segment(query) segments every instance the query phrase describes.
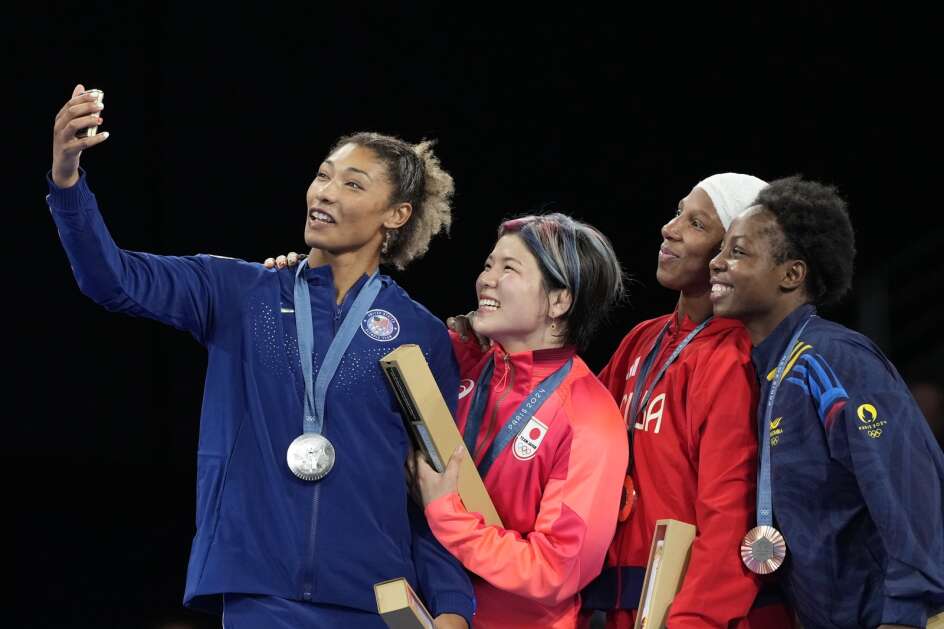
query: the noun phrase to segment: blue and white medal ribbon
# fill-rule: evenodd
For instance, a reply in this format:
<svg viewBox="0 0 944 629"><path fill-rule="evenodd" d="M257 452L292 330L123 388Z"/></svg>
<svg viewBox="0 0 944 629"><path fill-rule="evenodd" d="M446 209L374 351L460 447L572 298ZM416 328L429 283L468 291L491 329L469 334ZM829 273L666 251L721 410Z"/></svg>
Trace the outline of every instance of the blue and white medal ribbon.
<svg viewBox="0 0 944 629"><path fill-rule="evenodd" d="M794 334L780 360L769 392L761 429L762 438L760 443L761 453L757 487L757 525L746 534L741 543L740 552L742 560L748 569L758 574L768 574L778 569L785 560L787 549L784 537L773 525L773 519L770 468L770 423L776 396L786 365L801 334L809 322L808 318Z"/></svg>
<svg viewBox="0 0 944 629"><path fill-rule="evenodd" d="M301 263L296 273L294 289L295 317L299 351L305 386L303 433L289 444L286 456L288 466L295 476L305 481L317 481L327 475L333 467L335 460L335 449L329 440L322 434L327 388L360 324L381 289L381 282L376 271L369 278L356 298L329 347L319 370L317 381L313 383L313 327L309 289L304 273L307 263Z"/></svg>

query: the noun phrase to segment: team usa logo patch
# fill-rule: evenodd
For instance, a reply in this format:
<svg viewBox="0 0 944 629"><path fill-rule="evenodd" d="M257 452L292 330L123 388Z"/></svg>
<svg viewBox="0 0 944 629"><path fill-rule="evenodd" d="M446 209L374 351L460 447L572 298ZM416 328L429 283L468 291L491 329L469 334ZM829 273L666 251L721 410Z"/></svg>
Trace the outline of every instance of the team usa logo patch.
<svg viewBox="0 0 944 629"><path fill-rule="evenodd" d="M516 459L524 461L529 460L535 456L537 451L547 432L548 427L536 418L532 418L519 433L516 438L513 445L513 453Z"/></svg>
<svg viewBox="0 0 944 629"><path fill-rule="evenodd" d="M475 382L471 379L463 379L460 383L458 399L462 399L471 393L475 386Z"/></svg>
<svg viewBox="0 0 944 629"><path fill-rule="evenodd" d="M385 310L379 309L375 309L367 312L361 324L362 331L368 336L376 341L387 342L394 340L399 334L400 330L400 326L398 321L393 314Z"/></svg>

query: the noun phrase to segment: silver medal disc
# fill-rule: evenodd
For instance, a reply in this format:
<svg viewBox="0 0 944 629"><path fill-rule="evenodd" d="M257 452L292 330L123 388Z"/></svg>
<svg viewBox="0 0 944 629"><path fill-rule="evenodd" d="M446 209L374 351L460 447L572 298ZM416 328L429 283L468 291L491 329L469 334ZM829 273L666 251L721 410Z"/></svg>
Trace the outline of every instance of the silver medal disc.
<svg viewBox="0 0 944 629"><path fill-rule="evenodd" d="M329 473L335 463L335 451L333 446L327 438L317 433L305 433L296 438L289 446L287 452L287 463L289 468L296 477L308 481L316 481L321 479Z"/></svg>
<svg viewBox="0 0 944 629"><path fill-rule="evenodd" d="M782 564L786 556L786 543L781 533L771 526L761 525L750 530L743 539L740 549L742 560L749 570L758 574L768 574L778 569Z"/></svg>

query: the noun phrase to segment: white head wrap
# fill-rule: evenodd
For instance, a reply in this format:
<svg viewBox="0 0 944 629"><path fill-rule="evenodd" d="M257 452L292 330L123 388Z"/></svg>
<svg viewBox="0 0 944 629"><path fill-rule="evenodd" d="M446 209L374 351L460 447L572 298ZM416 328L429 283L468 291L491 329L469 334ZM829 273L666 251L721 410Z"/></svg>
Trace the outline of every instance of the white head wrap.
<svg viewBox="0 0 944 629"><path fill-rule="evenodd" d="M753 205L758 193L769 184L754 176L737 173L723 173L713 175L699 182L696 187L700 188L705 191L710 198L725 229L727 229L734 218Z"/></svg>

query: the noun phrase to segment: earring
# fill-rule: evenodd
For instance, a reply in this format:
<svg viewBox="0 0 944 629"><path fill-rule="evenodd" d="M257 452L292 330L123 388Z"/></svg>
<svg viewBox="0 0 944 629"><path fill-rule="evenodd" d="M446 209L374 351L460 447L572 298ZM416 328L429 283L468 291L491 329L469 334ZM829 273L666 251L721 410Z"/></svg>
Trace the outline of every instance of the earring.
<svg viewBox="0 0 944 629"><path fill-rule="evenodd" d="M392 244L396 236L395 237L396 230L389 230L385 232L383 242L380 250L382 255L387 255Z"/></svg>

